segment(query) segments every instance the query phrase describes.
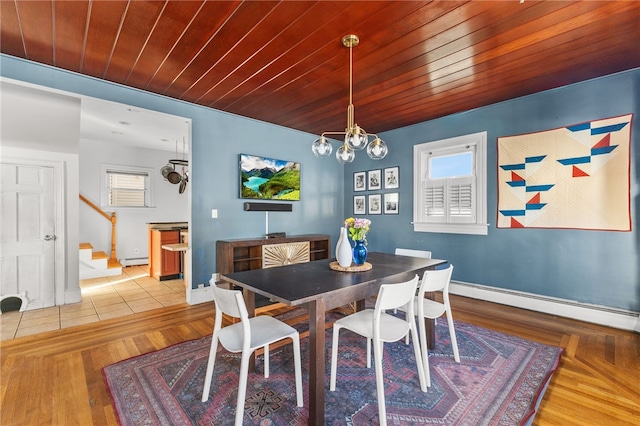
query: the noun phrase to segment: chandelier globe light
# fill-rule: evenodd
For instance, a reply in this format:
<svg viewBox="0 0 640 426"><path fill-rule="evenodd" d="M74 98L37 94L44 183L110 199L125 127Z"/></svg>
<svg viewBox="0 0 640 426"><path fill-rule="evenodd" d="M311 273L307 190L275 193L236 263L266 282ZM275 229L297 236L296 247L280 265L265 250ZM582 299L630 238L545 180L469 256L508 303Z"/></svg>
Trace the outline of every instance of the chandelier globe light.
<svg viewBox="0 0 640 426"><path fill-rule="evenodd" d="M317 138L312 145L312 151L316 157L320 158L322 157L331 155L332 151L332 146L324 136Z"/></svg>
<svg viewBox="0 0 640 426"><path fill-rule="evenodd" d="M354 151L348 147L346 143L341 146L340 146L336 152L336 158L338 162L342 164L354 162L353 161L355 158L355 151Z"/></svg>
<svg viewBox="0 0 640 426"><path fill-rule="evenodd" d="M324 132L312 143L312 151L316 157L322 158L330 156L333 150L332 146L326 135L344 135L344 143L336 150L336 158L339 163L344 164L353 162L355 158L355 151L366 149L368 156L374 160L379 160L385 157L388 151L386 143L375 134L368 135L365 130L356 124L354 119L353 92L353 65L352 54L353 48L359 44L359 38L352 34L342 37L342 44L349 49L349 104L347 110L347 126L344 132ZM373 137L373 140L369 141L369 136Z"/></svg>
<svg viewBox="0 0 640 426"><path fill-rule="evenodd" d="M367 153L369 157L375 160L378 160L383 158L387 155L388 151L386 143L376 136L374 140L367 146Z"/></svg>

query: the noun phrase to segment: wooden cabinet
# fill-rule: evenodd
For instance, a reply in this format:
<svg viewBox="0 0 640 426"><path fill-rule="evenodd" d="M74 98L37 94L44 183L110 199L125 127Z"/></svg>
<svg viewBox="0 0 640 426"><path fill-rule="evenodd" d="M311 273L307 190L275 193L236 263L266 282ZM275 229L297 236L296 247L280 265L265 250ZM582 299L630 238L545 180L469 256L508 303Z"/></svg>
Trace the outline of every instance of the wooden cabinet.
<svg viewBox="0 0 640 426"><path fill-rule="evenodd" d="M150 256L149 267L149 275L159 280L174 279L180 277L181 267L180 256L180 252L176 251L171 251L162 249L162 245L171 244L176 244L180 243L180 230L149 229L149 252Z"/></svg>
<svg viewBox="0 0 640 426"><path fill-rule="evenodd" d="M218 273L225 274L268 267L278 266L278 262L285 264L326 259L330 257L330 239L329 235L311 234L269 239L262 238L255 239L218 240L216 244L216 264Z"/></svg>

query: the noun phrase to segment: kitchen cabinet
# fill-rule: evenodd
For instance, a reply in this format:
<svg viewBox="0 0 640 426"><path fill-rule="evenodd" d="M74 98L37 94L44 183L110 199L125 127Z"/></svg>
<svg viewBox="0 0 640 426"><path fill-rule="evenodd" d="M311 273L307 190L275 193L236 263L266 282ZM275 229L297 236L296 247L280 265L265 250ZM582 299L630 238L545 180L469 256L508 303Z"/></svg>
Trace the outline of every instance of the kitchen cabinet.
<svg viewBox="0 0 640 426"><path fill-rule="evenodd" d="M178 224L171 223L167 224L155 224L149 224L148 240L149 248L149 276L153 277L160 281L170 279L181 278L181 256L179 251L166 250L161 247L164 245L177 244L181 243L181 232L185 232L185 227Z"/></svg>

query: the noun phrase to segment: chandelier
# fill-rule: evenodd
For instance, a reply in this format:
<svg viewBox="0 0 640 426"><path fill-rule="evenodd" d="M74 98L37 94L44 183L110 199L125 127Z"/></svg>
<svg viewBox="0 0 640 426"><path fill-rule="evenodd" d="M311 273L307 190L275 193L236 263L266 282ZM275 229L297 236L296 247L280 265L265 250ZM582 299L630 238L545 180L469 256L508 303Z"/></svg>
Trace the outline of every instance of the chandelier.
<svg viewBox="0 0 640 426"><path fill-rule="evenodd" d="M344 132L323 132L318 139L313 142L312 151L316 157L326 157L332 154L332 146L326 136L329 135L344 135L344 142L336 152L336 159L340 164L351 163L355 158L355 151L366 149L370 159L379 160L385 157L387 153L387 148L386 143L375 134L367 134L365 130L358 126L354 121L354 109L352 97L353 84L352 81L352 49L359 44L359 38L355 35L351 34L342 37L342 44L349 49L349 105L347 109L347 126ZM370 142L369 137L374 137Z"/></svg>

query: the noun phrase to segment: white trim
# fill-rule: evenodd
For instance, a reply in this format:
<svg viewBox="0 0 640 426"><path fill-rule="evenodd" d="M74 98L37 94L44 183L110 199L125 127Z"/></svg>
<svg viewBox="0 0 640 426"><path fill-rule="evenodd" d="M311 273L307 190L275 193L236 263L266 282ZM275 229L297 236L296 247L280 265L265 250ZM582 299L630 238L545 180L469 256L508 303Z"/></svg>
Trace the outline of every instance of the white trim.
<svg viewBox="0 0 640 426"><path fill-rule="evenodd" d="M471 298L559 316L630 331L640 331L640 313L632 311L585 303L512 290L458 281L451 281L450 293Z"/></svg>
<svg viewBox="0 0 640 426"><path fill-rule="evenodd" d="M211 286L205 286L201 283L201 287L194 289L187 289L186 300L188 304L193 305L213 301L213 290Z"/></svg>
<svg viewBox="0 0 640 426"><path fill-rule="evenodd" d="M473 235L487 235L489 224L469 224L453 223L449 224L419 223L412 222L415 232L451 233Z"/></svg>
<svg viewBox="0 0 640 426"><path fill-rule="evenodd" d="M191 305L213 301L213 290L210 285L206 286L201 283L195 289L188 287L187 292L187 302ZM219 278L219 273L213 273L211 278L214 282L218 282Z"/></svg>
<svg viewBox="0 0 640 426"><path fill-rule="evenodd" d="M82 295L81 291L78 287L77 289L65 289L64 296L64 300L63 304L68 304L79 303L82 299Z"/></svg>

